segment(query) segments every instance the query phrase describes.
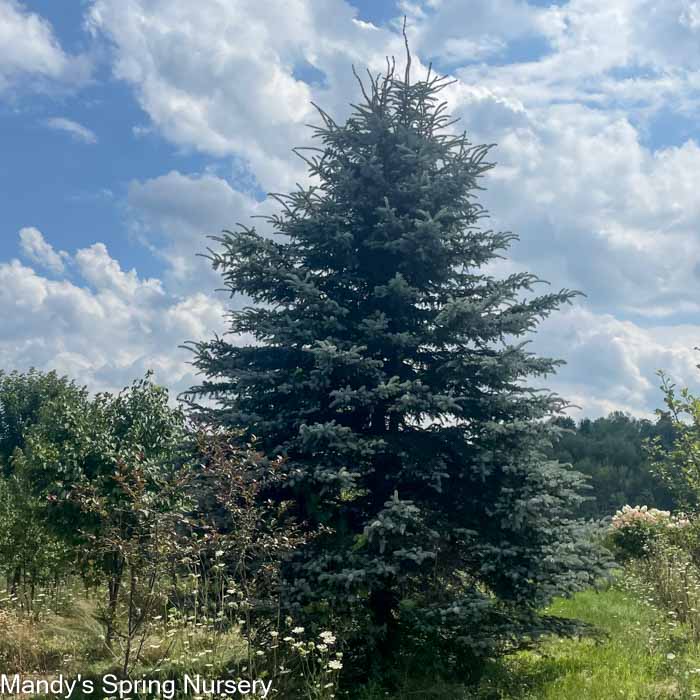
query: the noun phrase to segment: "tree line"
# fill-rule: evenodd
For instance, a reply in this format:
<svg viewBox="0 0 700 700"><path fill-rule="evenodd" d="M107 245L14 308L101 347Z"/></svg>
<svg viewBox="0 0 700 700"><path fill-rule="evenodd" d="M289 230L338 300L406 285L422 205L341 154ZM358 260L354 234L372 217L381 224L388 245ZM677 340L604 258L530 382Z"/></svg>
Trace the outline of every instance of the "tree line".
<svg viewBox="0 0 700 700"><path fill-rule="evenodd" d="M569 417L556 418L554 423L563 430L554 442L550 452L551 456L588 477L590 499L581 505L581 511L586 517L606 518L625 505L645 505L665 510L675 510L679 505L678 500L654 465L653 445L659 445L666 450L672 447L676 433L673 421L667 412L661 412L655 420L638 418L616 410L605 417L581 419L578 423Z"/></svg>

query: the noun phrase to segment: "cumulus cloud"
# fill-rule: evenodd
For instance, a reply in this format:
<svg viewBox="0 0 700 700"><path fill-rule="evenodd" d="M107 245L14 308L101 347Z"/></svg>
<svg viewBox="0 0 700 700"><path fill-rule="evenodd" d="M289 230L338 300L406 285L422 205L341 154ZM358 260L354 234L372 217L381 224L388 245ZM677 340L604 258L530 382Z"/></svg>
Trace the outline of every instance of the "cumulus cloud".
<svg viewBox="0 0 700 700"><path fill-rule="evenodd" d="M57 251L45 240L41 231L34 227L24 227L19 231L20 243L20 247L25 256L33 262L55 273L63 273L65 270L65 262L69 257L65 251Z"/></svg>
<svg viewBox="0 0 700 700"><path fill-rule="evenodd" d="M87 144L93 144L97 143L97 136L93 131L81 124L73 120L62 117L53 117L46 120L45 125L52 129L65 132L79 142Z"/></svg>
<svg viewBox="0 0 700 700"><path fill-rule="evenodd" d="M693 138L654 148L645 137L659 109L692 116L700 97L700 4L694 0L575 0L551 4L509 0L404 0L396 12L407 15L415 76L421 74L429 60L458 79L444 94L474 142L499 143L492 154L499 166L487 175L482 199L492 212L493 226L521 234L502 270L529 269L559 286L576 287L589 295L574 308L549 319L535 339L536 349L569 361L550 385L593 414L619 408L646 415L661 401L654 372L663 367L682 383L695 382L699 327L693 323L700 306L700 209L694 187L700 173L700 146ZM24 256L59 276L69 261L80 281L51 280L16 261L0 266L0 277L26 312L3 329L0 354L21 363L29 358L82 372L99 384L120 384L152 362L173 385L182 386L190 375L174 347L185 338L206 336L221 321L224 305L208 293L220 283L206 261L194 256L207 245L206 236L270 211L271 203L258 201L258 189L285 191L306 180L304 165L290 154L290 147L309 142L307 123L317 121L311 99L342 121L359 92L349 64L382 71L387 53L404 61L399 17L382 27L358 20L356 10L344 0L272 2L204 0L196 5L182 0L92 0L86 22L97 39L108 41L113 75L130 86L150 122L134 126L134 134L158 133L181 150L195 150L215 161L212 171L141 176L136 171L127 193L129 223L135 236L167 264L162 279L144 279L135 271L123 271L102 243L82 249L70 257L53 249L35 228L20 238ZM0 61L0 91L22 76L64 82L75 79L82 64L62 50L49 24L13 0L0 0L0 46L13 58Z"/></svg>
<svg viewBox="0 0 700 700"><path fill-rule="evenodd" d="M89 61L83 56L72 56L65 53L57 39L50 24L38 14L28 11L16 0L0 0L0 93L13 88L39 87L59 83L66 85L80 84L88 78L90 71Z"/></svg>
<svg viewBox="0 0 700 700"><path fill-rule="evenodd" d="M253 224L252 216L263 214L270 211L269 203L259 203L252 197L236 190L223 178L210 174L183 174L177 171L172 171L164 175L146 180L130 182L128 198L134 229L143 242L156 254L168 263L167 280L171 288L183 291L211 289L219 285L219 276L212 271L208 261L196 255L205 252L210 242L206 237L220 234L223 229L234 229L237 223Z"/></svg>
<svg viewBox="0 0 700 700"><path fill-rule="evenodd" d="M74 253L77 280L50 279L17 260L0 263L0 306L17 309L19 313L0 315L0 366L23 369L33 366L46 370L55 369L74 377L94 390L117 390L150 368L156 372L156 379L181 392L196 382L188 352L177 347L185 341L203 339L224 331L224 307L220 299L200 292L186 296L166 294L159 279L143 279L133 270L125 272L103 244L97 243ZM23 229L22 243L41 241L40 254L44 263L52 248L35 229Z"/></svg>
<svg viewBox="0 0 700 700"><path fill-rule="evenodd" d="M525 18L520 25L522 34L539 39L546 48L542 55L531 60L503 62L500 66L474 62L455 68L455 72L464 82L484 85L501 95L507 95L535 104L546 105L552 102L577 101L608 107L633 106L638 110L642 105L654 110L674 102L678 107L696 105L700 56L696 50L699 30L697 23L698 4L693 0L570 0L566 4L535 8L523 3L517 3ZM430 35L431 25L440 21L430 18L416 28L417 36ZM467 22L466 9L462 6L466 36L472 36L472 22Z"/></svg>
<svg viewBox="0 0 700 700"><path fill-rule="evenodd" d="M663 370L671 379L700 392L700 376L697 370L700 353L694 349L700 332L699 325L684 324L641 327L633 322L621 320L608 313L595 313L579 304L573 308L554 315L545 322L533 342L533 348L542 354L566 359L567 363L546 385L582 408L587 415L603 415L613 410L624 410L640 416L650 416L663 402L657 370ZM581 416L580 411L571 410L573 416Z"/></svg>
<svg viewBox="0 0 700 700"><path fill-rule="evenodd" d="M700 147L691 140L680 146L652 151L640 143L638 132L624 116L577 105L553 105L546 109L522 108L518 103L506 104L497 96L475 98L466 90L456 110L473 130L499 142L492 154L499 164L483 181L488 190L481 199L491 209L496 225L519 233L522 241L512 249L516 260L535 268L539 274L560 286L573 286L587 293L592 306L658 316L660 308L674 304L678 313L691 307L700 292L700 240L696 234L700 225L700 211L693 185L700 173Z"/></svg>
<svg viewBox="0 0 700 700"><path fill-rule="evenodd" d="M509 42L519 38L540 36L548 25L549 10L532 6L521 0L475 0L466 5L460 0L427 0L415 2L402 1L401 8L409 21L409 37L414 50L423 57L440 61L441 65L453 67L464 63L484 60L501 55L506 51Z"/></svg>
<svg viewBox="0 0 700 700"><path fill-rule="evenodd" d="M176 144L219 157L236 155L245 161L265 189L289 188L305 176L305 169L299 160L290 157L290 148L309 141L307 123L316 119L311 100L320 100L328 110L346 110L348 97L355 94L356 85L350 69L351 62L377 70L384 68L386 54L403 55L402 39L395 33L353 20L358 11L342 0L315 3L302 0L274 0L265 3L249 0L234 3L211 0L204 7L180 0L131 0L94 0L88 20L95 33L108 38L113 48L113 69L116 77L132 85L140 104L164 136ZM309 66L326 77L312 87L297 74L302 66Z"/></svg>

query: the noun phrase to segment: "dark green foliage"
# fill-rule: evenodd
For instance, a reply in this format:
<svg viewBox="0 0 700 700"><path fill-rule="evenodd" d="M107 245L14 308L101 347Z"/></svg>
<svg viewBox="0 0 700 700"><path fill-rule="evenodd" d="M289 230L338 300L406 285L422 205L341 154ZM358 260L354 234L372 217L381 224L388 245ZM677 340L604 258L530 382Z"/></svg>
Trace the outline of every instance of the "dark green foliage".
<svg viewBox="0 0 700 700"><path fill-rule="evenodd" d="M46 516L46 502L32 495L24 480L14 475L9 477L0 477L0 572L4 573L10 590L18 596L24 609L31 609L35 601L35 595L40 585L56 585L73 573L74 554L61 539L55 536L47 525Z"/></svg>
<svg viewBox="0 0 700 700"><path fill-rule="evenodd" d="M164 542L167 532L158 534L159 514L172 512L182 494L171 487L178 477L178 462L187 457L181 453L185 444L184 414L169 405L167 391L151 383L149 375L116 395L104 393L91 397L86 390L50 375L31 372L26 375L14 374L6 378L0 398L5 454L12 454L5 483L0 490L0 525L17 534L8 545L0 535L0 552L5 564L20 572L29 569L36 580L49 555L57 552L87 579L108 580L108 600L105 607L106 643L111 644L118 601L124 575L137 576L136 560L143 573L147 568L148 553L158 551L150 543ZM31 525L23 528L22 520L26 518Z"/></svg>
<svg viewBox="0 0 700 700"><path fill-rule="evenodd" d="M26 373L16 372L6 373L0 370L0 467L5 475L12 473L11 460L16 450L24 448L27 431L42 419L44 407L51 401L59 401L65 404L70 404L80 400L86 394L86 390L77 386L74 382L65 377L60 377L53 371L45 373L32 368Z"/></svg>
<svg viewBox="0 0 700 700"><path fill-rule="evenodd" d="M688 387L678 388L663 371L659 371L666 410L657 410L659 422L669 426L669 434L657 436L651 441L648 450L654 472L674 496L677 503L681 508L697 513L700 506L700 398L691 392Z"/></svg>
<svg viewBox="0 0 700 700"><path fill-rule="evenodd" d="M85 392L73 404L58 399L47 402L41 409L46 416L27 432L21 462L24 473L34 492L50 503L50 524L58 535L71 542L83 542L86 534L98 532L112 510L119 510L129 498L123 484L137 470L145 481L145 489L156 495L161 488L161 480L175 469L176 458L184 442L184 417L181 411L169 406L167 390L153 384L148 376L115 395L104 392L91 397ZM92 491L101 508L89 508L84 498L86 491ZM123 527L128 530L129 522L125 519Z"/></svg>
<svg viewBox="0 0 700 700"><path fill-rule="evenodd" d="M31 608L37 586L49 582L56 583L72 572L73 554L60 537L56 536L48 524L47 502L37 494L22 468L27 435L43 422L51 420L50 404L75 407L86 397L86 390L54 372L46 373L33 369L25 373L0 371L0 569L5 572L11 590L21 598L24 607Z"/></svg>
<svg viewBox="0 0 700 700"><path fill-rule="evenodd" d="M445 81L432 77L412 84L390 73L372 80L345 125L319 110L322 124L314 130L320 148L302 153L317 184L277 198L282 210L269 220L277 235L271 240L246 227L216 239L222 248L211 257L231 294L244 293L255 304L230 313L231 333L253 335L256 344L235 344L222 337L195 345L195 364L208 378L190 394L218 399L216 407L198 409L201 419L243 431L270 459L282 455L287 476L284 486L265 495L276 500L294 499L298 518L311 529L324 528L286 567L286 594L300 603L319 603L356 621L370 620L380 658L414 647L440 649L443 670L453 666L470 676L483 658L523 644L531 637L568 626L538 612L554 597L584 588L605 570L587 530L570 513L580 502L580 476L548 459L544 452L553 428L544 420L564 406L559 397L527 389L526 379L549 376L560 362L529 353L524 342L537 323L575 296L569 290L535 296L536 276L522 272L498 279L484 267L504 254L514 236L477 228L485 213L475 199L480 177L492 166L485 160L488 150L448 131L449 120L438 94ZM355 648L368 647L366 628Z"/></svg>
<svg viewBox="0 0 700 700"><path fill-rule="evenodd" d="M617 560L623 564L632 559L638 559L648 554L654 545L664 534L661 527L641 523L639 526L622 528L617 530L613 530L607 539L608 545L614 553Z"/></svg>
<svg viewBox="0 0 700 700"><path fill-rule="evenodd" d="M645 505L665 510L675 510L677 504L669 489L652 469L646 446L648 441L658 439L662 445L670 445L673 439L673 427L667 417L662 416L656 421L635 418L620 412L613 412L609 416L596 419L582 419L578 425L570 418L558 418L554 422L564 430L559 439L554 443L551 456L563 463L570 463L575 470L589 476L593 499L582 504L581 511L585 516L599 518L608 517L624 505Z"/></svg>

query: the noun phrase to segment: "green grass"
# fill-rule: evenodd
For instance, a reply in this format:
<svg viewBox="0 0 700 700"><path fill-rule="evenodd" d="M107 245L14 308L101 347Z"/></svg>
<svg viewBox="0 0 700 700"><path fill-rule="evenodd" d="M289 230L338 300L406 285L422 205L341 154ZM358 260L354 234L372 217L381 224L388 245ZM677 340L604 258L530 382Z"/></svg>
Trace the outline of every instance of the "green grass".
<svg viewBox="0 0 700 700"><path fill-rule="evenodd" d="M597 637L564 640L550 639L533 651L524 651L488 666L478 690L436 679L406 680L402 692L390 693L378 688L358 689L349 696L361 700L607 700L618 698L627 700L700 699L700 647L688 641L687 631L631 593L612 588L603 592L587 591L567 600L558 600L548 611L559 616L576 618L594 625L601 634ZM27 670L49 671L49 663L55 669L63 655L63 665L98 674L111 664L107 659L89 659L88 647L94 648L96 632L85 621L90 618L85 611L73 611L76 619L52 617L35 638L28 631L23 653L30 666ZM209 647L210 640L190 638L181 651L171 650L174 656L189 658L194 667L214 662L217 667L237 652L235 639L228 639L209 657L200 659L201 648ZM14 633L0 640L0 658L4 645L21 641ZM181 672L189 663L164 669L165 674ZM152 659L145 659L144 671Z"/></svg>
<svg viewBox="0 0 700 700"><path fill-rule="evenodd" d="M588 591L567 600L558 600L548 611L559 616L576 618L592 624L603 634L597 638L552 639L541 645L537 651L523 651L499 662L490 664L477 691L464 686L429 680L409 681L401 692L390 694L377 689L367 689L361 700L443 700L612 700L619 698L626 700L700 699L700 647L688 643L685 629L669 621L663 614L622 590L613 588L602 592Z"/></svg>
<svg viewBox="0 0 700 700"><path fill-rule="evenodd" d="M686 642L683 629L669 622L662 614L623 591L612 589L604 592L586 591L569 600L558 601L550 610L554 614L581 619L596 626L605 636L599 639L550 640L537 651L523 652L490 669L481 686L481 698L520 698L524 700L609 700L614 697L635 700L658 700L662 698L691 698L694 690L700 698L700 678L690 671L700 666L700 655L697 647Z"/></svg>

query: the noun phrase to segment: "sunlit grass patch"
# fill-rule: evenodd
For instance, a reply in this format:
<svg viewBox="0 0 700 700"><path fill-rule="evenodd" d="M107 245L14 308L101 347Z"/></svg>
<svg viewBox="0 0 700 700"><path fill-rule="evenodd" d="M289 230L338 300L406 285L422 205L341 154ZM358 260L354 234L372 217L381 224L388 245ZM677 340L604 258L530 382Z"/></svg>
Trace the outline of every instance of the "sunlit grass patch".
<svg viewBox="0 0 700 700"><path fill-rule="evenodd" d="M490 669L480 688L479 698L521 698L531 700L572 700L582 698L593 700L608 700L616 697L634 700L657 700L663 698L692 698L694 692L700 692L700 684L694 671L699 665L697 647L687 642L685 630L672 622L661 612L626 592L613 588L603 592L587 591L567 600L559 600L549 609L553 614L580 619L593 625L605 634L601 638L557 639L548 641L537 651L522 652Z"/></svg>
<svg viewBox="0 0 700 700"><path fill-rule="evenodd" d="M522 652L488 665L478 690L440 679L407 678L401 689L392 693L378 687L368 687L358 695L364 700L408 700L414 698L444 700L610 700L616 698L627 700L688 700L700 696L700 648L689 641L688 630L667 615L628 591L614 587L604 591L589 590L569 599L558 599L548 611L555 615L579 619L591 624L599 633L594 636L570 639L551 639L544 642L535 650Z"/></svg>

